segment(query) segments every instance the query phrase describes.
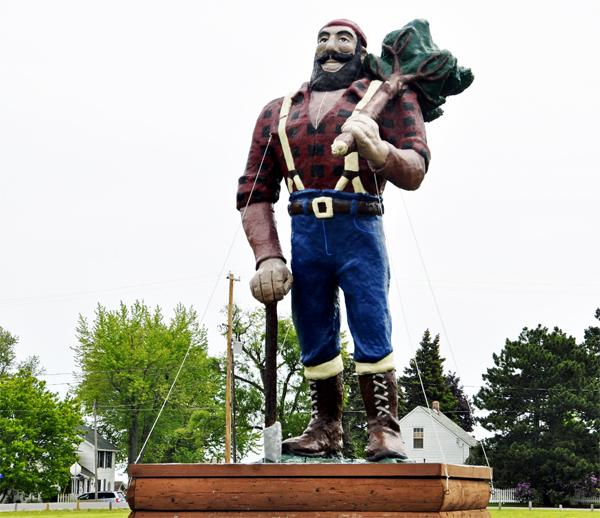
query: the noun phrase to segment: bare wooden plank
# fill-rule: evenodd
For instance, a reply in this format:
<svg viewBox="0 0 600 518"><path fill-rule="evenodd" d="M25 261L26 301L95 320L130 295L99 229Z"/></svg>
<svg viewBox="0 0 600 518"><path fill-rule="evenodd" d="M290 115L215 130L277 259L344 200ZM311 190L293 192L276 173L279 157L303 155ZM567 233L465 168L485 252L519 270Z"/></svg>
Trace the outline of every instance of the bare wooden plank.
<svg viewBox="0 0 600 518"><path fill-rule="evenodd" d="M133 511L136 507L135 506L135 491L136 481L134 478L130 483L128 487L126 497L130 507ZM132 518L130 514L129 518Z"/></svg>
<svg viewBox="0 0 600 518"><path fill-rule="evenodd" d="M301 464L144 464L130 465L128 473L130 477L138 478L179 477L267 477L370 477L446 477L446 468L449 476L453 478L480 479L491 479L491 468L477 466L447 465L436 463L400 464L391 463L377 464L366 464L322 463L306 464Z"/></svg>
<svg viewBox="0 0 600 518"><path fill-rule="evenodd" d="M481 466L453 465L449 464L439 464L443 476L449 475L452 478L468 479L491 480L493 471L492 468ZM446 468L448 471L446 474Z"/></svg>
<svg viewBox="0 0 600 518"><path fill-rule="evenodd" d="M292 477L270 478L230 477L229 479L217 478L180 478L164 479L140 478L136 480L134 498L131 502L131 508L136 510L227 511L251 510L256 511L320 511L335 510L354 511L364 509L381 512L447 511L486 508L490 495L488 482L454 479L425 478L419 479L395 478L308 478Z"/></svg>
<svg viewBox="0 0 600 518"><path fill-rule="evenodd" d="M281 512L254 512L248 511L232 512L170 511L136 511L131 513L129 518L490 518L490 512L486 509L473 510L440 512L374 512L370 511L350 512L331 511L321 512L301 512L297 511Z"/></svg>
<svg viewBox="0 0 600 518"><path fill-rule="evenodd" d="M444 491L444 501L439 511L455 511L462 510L483 509L487 507L491 495L489 486L486 481L476 480L470 480L450 479L447 481L443 481Z"/></svg>

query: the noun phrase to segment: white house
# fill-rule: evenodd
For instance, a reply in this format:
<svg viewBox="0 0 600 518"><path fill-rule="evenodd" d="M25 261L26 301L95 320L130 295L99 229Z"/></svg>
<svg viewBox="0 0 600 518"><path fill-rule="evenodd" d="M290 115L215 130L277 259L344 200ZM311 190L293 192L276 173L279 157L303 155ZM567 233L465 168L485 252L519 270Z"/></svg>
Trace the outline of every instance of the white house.
<svg viewBox="0 0 600 518"><path fill-rule="evenodd" d="M77 453L80 458L81 472L74 482L73 493L78 494L95 491L94 483L95 479L94 451L95 451L94 431L86 426L79 426L77 430L81 430L85 440L79 445ZM108 491L115 490L115 475L116 453L120 450L101 436L99 434L97 438L98 448L98 480L99 484L98 491Z"/></svg>
<svg viewBox="0 0 600 518"><path fill-rule="evenodd" d="M439 412L439 407L434 401L434 409L430 410L419 405L400 420L401 431L405 444L407 457L418 462L457 464L464 464L472 449L478 444L477 440L446 416Z"/></svg>

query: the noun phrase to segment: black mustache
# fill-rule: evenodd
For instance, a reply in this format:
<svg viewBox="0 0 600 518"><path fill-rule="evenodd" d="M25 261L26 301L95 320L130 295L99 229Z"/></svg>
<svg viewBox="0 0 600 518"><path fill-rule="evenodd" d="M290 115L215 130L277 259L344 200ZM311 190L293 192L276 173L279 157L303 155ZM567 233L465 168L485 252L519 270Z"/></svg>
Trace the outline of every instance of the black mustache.
<svg viewBox="0 0 600 518"><path fill-rule="evenodd" d="M330 53L325 53L320 56L317 56L316 59L319 64L323 64L330 59L334 60L341 63L346 63L350 61L355 54L343 53L336 53L328 54Z"/></svg>

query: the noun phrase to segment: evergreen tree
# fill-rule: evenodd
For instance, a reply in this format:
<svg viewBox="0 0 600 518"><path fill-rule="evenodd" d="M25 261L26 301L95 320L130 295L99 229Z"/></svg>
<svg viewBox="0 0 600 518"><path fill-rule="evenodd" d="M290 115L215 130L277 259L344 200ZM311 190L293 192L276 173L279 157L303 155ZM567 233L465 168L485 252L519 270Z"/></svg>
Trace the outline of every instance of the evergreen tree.
<svg viewBox="0 0 600 518"><path fill-rule="evenodd" d="M455 372L449 371L445 377L445 382L452 394L458 401L455 413L455 421L467 432L473 432L475 424L475 419L471 411L472 403L469 397L465 394L463 387L460 383L460 379Z"/></svg>
<svg viewBox="0 0 600 518"><path fill-rule="evenodd" d="M406 400L406 407L409 412L417 406L427 406L417 370L417 365L430 407L433 401L439 401L440 411L459 424L456 411L458 406L458 399L453 394L451 389L446 383L446 377L443 373L443 363L445 359L440 356L439 335L432 339L428 328L424 334L414 358L410 361L409 366L404 369L404 375L399 378L399 385L403 388Z"/></svg>
<svg viewBox="0 0 600 518"><path fill-rule="evenodd" d="M511 488L517 483L529 483L543 496L545 505L563 503L566 497L565 488L589 474L597 475L600 468L599 455L600 405L598 396L599 390L600 328L589 328L586 332L584 342L580 344L557 328L552 332L540 326L534 329L525 328L515 341L507 340L504 348L499 355L493 354L494 365L483 376L486 384L475 397L477 407L489 411L489 415L480 419L481 424L496 435L487 441L486 450L498 484ZM476 453L472 462L481 461L481 452ZM600 319L600 311L595 316Z"/></svg>
<svg viewBox="0 0 600 518"><path fill-rule="evenodd" d="M600 327L594 326L596 327L590 327L584 331L584 344L591 354L596 356L596 358L600 359ZM600 309L597 309L595 313L595 318L600 321ZM600 365L597 361L596 364L599 371L596 377L600 378Z"/></svg>

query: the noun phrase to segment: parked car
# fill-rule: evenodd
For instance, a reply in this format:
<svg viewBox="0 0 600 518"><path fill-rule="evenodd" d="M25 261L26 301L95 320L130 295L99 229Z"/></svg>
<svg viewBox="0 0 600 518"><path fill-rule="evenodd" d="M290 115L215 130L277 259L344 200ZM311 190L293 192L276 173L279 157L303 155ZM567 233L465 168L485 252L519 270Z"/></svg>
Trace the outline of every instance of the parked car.
<svg viewBox="0 0 600 518"><path fill-rule="evenodd" d="M98 491L98 501L107 502L127 502L126 498L123 492L119 491ZM95 492L87 492L89 493L84 493L79 496L77 500L84 501L95 501Z"/></svg>

